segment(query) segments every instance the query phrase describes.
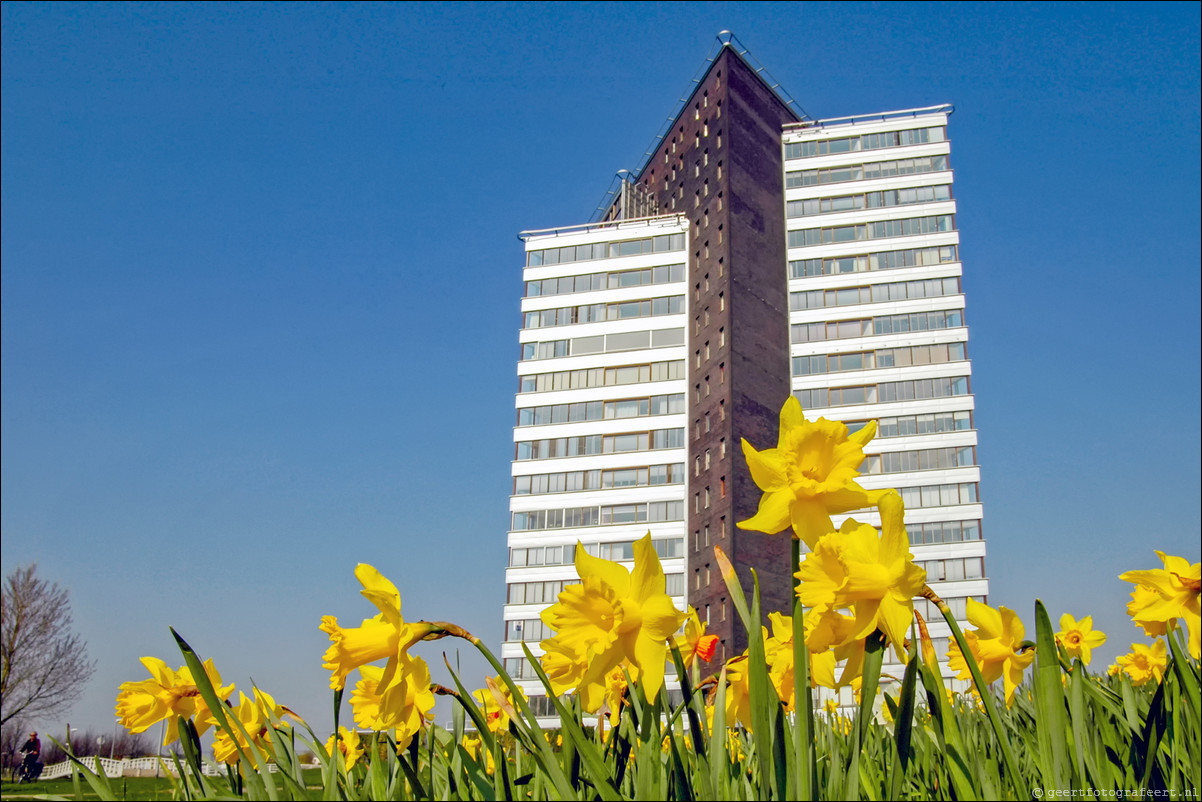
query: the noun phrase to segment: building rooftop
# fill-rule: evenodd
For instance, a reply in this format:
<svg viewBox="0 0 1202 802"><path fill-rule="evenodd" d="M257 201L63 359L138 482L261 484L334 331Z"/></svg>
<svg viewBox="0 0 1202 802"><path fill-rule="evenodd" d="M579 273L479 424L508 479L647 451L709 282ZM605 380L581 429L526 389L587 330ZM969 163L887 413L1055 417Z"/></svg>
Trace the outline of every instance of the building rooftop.
<svg viewBox="0 0 1202 802"><path fill-rule="evenodd" d="M648 147L642 155L636 169L618 169L609 187L594 211L592 220L604 219L621 199L625 187L633 186L687 107L696 92L722 55L728 51L743 62L754 75L774 94L786 109L802 123L810 119L809 115L785 89L776 81L732 32L724 30L717 35L709 53L687 86L687 90L678 100L671 113L662 124Z"/></svg>
<svg viewBox="0 0 1202 802"><path fill-rule="evenodd" d="M950 114L954 112L954 106L947 103L933 106L875 113L814 120L809 119L785 125L783 129L787 132L795 132L799 130L819 129L829 126L840 126L884 122L906 117L917 117L921 115L941 113Z"/></svg>

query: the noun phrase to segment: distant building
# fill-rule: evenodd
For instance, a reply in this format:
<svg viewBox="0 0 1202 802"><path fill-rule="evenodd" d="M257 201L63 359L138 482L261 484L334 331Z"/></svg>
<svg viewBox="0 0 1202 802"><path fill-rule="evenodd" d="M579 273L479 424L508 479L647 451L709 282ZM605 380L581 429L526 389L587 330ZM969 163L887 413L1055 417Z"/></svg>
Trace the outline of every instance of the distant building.
<svg viewBox="0 0 1202 802"><path fill-rule="evenodd" d="M650 531L665 569L669 594L692 605L722 643L717 658L738 655L747 643L712 555L720 545L743 577L756 568L765 611L791 608L790 536L740 531L734 524L755 514L760 497L739 447L743 437L760 449L775 446L779 408L792 391L808 416L844 420L853 428L878 419L881 427L862 469L865 487L898 487L905 499L912 551L939 592L963 618L965 599L987 595L970 369L947 133L948 106L828 120L810 120L754 66L732 38L724 41L692 93L636 173L623 177L595 223L524 232L526 255L505 620L504 660L511 675L537 682L522 656L522 640L537 654L545 632L538 615L574 577L573 550L578 545L609 560L630 560L632 542ZM945 651L947 629L921 599L917 603ZM851 515L879 525L875 509Z"/></svg>

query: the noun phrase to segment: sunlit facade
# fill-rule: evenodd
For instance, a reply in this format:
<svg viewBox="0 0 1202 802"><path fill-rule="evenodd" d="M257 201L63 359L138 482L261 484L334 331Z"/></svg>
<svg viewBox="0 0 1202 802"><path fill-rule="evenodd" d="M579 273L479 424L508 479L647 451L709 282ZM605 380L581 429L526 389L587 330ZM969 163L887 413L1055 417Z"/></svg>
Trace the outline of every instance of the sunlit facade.
<svg viewBox="0 0 1202 802"><path fill-rule="evenodd" d="M536 696L540 687L523 655L523 641L538 655L538 642L548 636L538 615L565 586L577 581L573 561L576 547L608 560L632 561L634 541L650 532L666 573L667 591L680 607L684 605L686 416L686 221L679 215L524 233L526 252L513 469L503 655L507 670Z"/></svg>
<svg viewBox="0 0 1202 802"><path fill-rule="evenodd" d="M926 568L930 584L963 620L968 596L983 600L987 592L971 370L947 126L948 106L788 125L783 133L792 389L809 416L843 420L853 429L875 419L880 429L862 469L864 487L899 489L905 502L907 526L915 560ZM938 653L945 653L948 630L934 606L920 599L915 604L930 622ZM852 513L856 519L880 523L874 511Z"/></svg>

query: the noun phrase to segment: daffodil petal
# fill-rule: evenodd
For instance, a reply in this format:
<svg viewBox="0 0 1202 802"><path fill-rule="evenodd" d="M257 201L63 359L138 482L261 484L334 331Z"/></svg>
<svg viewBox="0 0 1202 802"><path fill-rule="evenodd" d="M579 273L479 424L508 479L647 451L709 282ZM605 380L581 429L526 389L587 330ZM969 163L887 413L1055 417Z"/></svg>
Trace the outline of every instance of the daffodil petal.
<svg viewBox="0 0 1202 802"><path fill-rule="evenodd" d="M1003 634L1008 643L1017 644L1023 640L1025 635L1025 628L1021 620L1015 612L1005 607L999 606L999 612L1003 622Z"/></svg>
<svg viewBox="0 0 1202 802"><path fill-rule="evenodd" d="M778 448L762 451L756 451L746 439L742 439L741 444L743 453L746 459L750 473L757 486L765 492L773 492L788 489L789 485L787 467L781 452Z"/></svg>
<svg viewBox="0 0 1202 802"><path fill-rule="evenodd" d="M833 651L828 649L821 652L810 654L811 679L813 684L832 689L836 687L835 678L836 659Z"/></svg>
<svg viewBox="0 0 1202 802"><path fill-rule="evenodd" d="M654 639L666 641L670 637L679 629L685 617L673 604L670 597L664 594L648 598L642 606L642 630Z"/></svg>
<svg viewBox="0 0 1202 802"><path fill-rule="evenodd" d="M753 517L736 523L738 528L746 530L758 531L770 534L775 534L789 527L790 523L790 506L793 499L792 493L786 490L763 494L757 512Z"/></svg>
<svg viewBox="0 0 1202 802"><path fill-rule="evenodd" d="M1178 617L1182 617L1182 606L1179 600L1172 598L1162 598L1154 601L1143 608L1134 619L1138 621L1161 621L1166 622Z"/></svg>
<svg viewBox="0 0 1202 802"><path fill-rule="evenodd" d="M901 603L894 599L887 597L882 600L878 616L880 628L886 635L891 645L901 654L904 650L903 646L913 614L912 607Z"/></svg>
<svg viewBox="0 0 1202 802"><path fill-rule="evenodd" d="M150 656L141 658L140 662L147 668L156 682L161 685L166 686L175 685L175 674L168 666L165 662L160 659Z"/></svg>
<svg viewBox="0 0 1202 802"><path fill-rule="evenodd" d="M381 613L390 624L397 625L401 620L401 600L399 592L394 584L380 573L376 568L368 564L358 564L355 570L355 576L363 586L361 594L379 609Z"/></svg>
<svg viewBox="0 0 1202 802"><path fill-rule="evenodd" d="M858 640L866 637L877 628L877 621L881 600L877 599L866 599L856 603L854 608L855 616L855 621L851 638Z"/></svg>
<svg viewBox="0 0 1202 802"><path fill-rule="evenodd" d="M582 544L578 543L575 552L575 564L577 572L581 579L592 577L598 579L607 585L619 596L627 595L630 584L630 575L628 570L617 563L602 559L588 554Z"/></svg>
<svg viewBox="0 0 1202 802"><path fill-rule="evenodd" d="M1173 584L1172 575L1166 571L1159 569L1139 570L1125 572L1119 576L1120 580L1148 587L1164 595L1171 595L1178 591Z"/></svg>
<svg viewBox="0 0 1202 802"><path fill-rule="evenodd" d="M594 713L598 711L605 700L606 677L612 669L621 663L621 652L617 649L611 649L599 655L589 663L579 684L578 690L584 709L589 712Z"/></svg>
<svg viewBox="0 0 1202 802"><path fill-rule="evenodd" d="M987 605L969 597L966 603L967 616L970 622L987 638L997 638L1002 636L1003 630L1002 616L998 611Z"/></svg>
<svg viewBox="0 0 1202 802"><path fill-rule="evenodd" d="M874 438L877 431L877 421L871 419L861 428L857 431L851 434L848 439L861 448Z"/></svg>
<svg viewBox="0 0 1202 802"><path fill-rule="evenodd" d="M663 685L667 652L667 648L664 641L655 638L648 633L641 633L635 645L635 659L640 669L643 688L648 699L655 699Z"/></svg>
<svg viewBox="0 0 1202 802"><path fill-rule="evenodd" d="M899 494L894 491L889 491L882 496L878 504L882 521L879 554L880 561L887 564L910 558L909 541L904 522L904 504Z"/></svg>
<svg viewBox="0 0 1202 802"><path fill-rule="evenodd" d="M827 508L822 502L805 499L796 499L789 505L789 518L786 524L791 525L796 537L806 543L808 547L812 548L822 536L834 530Z"/></svg>
<svg viewBox="0 0 1202 802"><path fill-rule="evenodd" d="M665 600L666 581L659 558L652 543L650 531L644 537L634 543L634 568L629 576L630 594L640 602L656 596L662 596Z"/></svg>
<svg viewBox="0 0 1202 802"><path fill-rule="evenodd" d="M782 406L779 418L778 447L784 446L787 433L804 426L806 422L800 402L795 396L790 395Z"/></svg>

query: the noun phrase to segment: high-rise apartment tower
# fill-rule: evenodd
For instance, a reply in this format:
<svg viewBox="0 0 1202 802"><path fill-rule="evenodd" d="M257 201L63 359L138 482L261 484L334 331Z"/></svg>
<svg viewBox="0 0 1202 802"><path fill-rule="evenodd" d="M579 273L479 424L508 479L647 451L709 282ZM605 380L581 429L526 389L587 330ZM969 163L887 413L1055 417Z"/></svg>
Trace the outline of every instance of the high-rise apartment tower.
<svg viewBox="0 0 1202 802"><path fill-rule="evenodd" d="M938 591L963 618L965 599L987 594L970 377L947 126L948 106L829 120L811 120L801 113L730 38L722 38L715 56L638 171L624 176L596 222L523 233L526 255L503 655L513 676L533 680L520 649L547 637L538 615L575 576L571 561L578 546L610 560L631 560L633 542L650 531L668 578L668 593L692 605L722 641L718 657L739 654L747 643L712 555L720 545L746 583L756 568L765 610L791 608L790 536L741 531L734 524L755 514L760 497L739 446L744 438L760 449L775 446L779 408L792 392L808 416L844 420L852 429L879 419L880 431L861 470L865 487L898 487L905 498L912 549ZM874 509L851 513L859 520L880 524ZM933 622L931 635L946 640L947 630Z"/></svg>

